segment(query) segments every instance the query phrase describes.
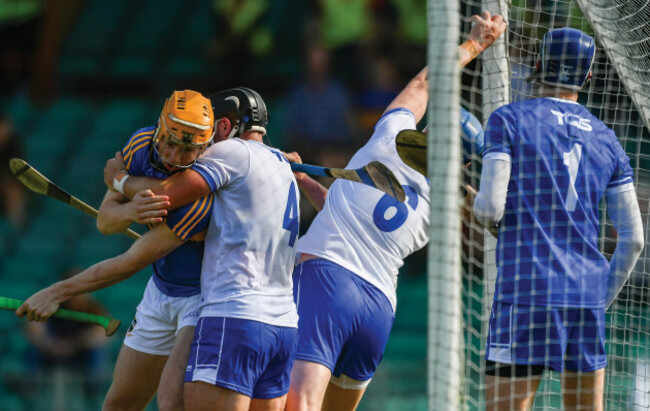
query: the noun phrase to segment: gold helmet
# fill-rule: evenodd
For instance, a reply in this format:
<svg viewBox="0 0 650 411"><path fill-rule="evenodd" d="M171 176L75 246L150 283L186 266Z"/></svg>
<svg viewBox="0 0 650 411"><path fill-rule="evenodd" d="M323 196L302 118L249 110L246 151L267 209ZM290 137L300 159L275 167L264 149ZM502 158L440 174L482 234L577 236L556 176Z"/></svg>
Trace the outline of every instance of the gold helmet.
<svg viewBox="0 0 650 411"><path fill-rule="evenodd" d="M214 116L211 101L198 92L190 90L174 91L166 101L160 116L153 140L152 148L156 151L157 158L152 154L152 164L159 170L167 173L179 168L188 168L197 160L199 156L212 140L214 135Z"/></svg>

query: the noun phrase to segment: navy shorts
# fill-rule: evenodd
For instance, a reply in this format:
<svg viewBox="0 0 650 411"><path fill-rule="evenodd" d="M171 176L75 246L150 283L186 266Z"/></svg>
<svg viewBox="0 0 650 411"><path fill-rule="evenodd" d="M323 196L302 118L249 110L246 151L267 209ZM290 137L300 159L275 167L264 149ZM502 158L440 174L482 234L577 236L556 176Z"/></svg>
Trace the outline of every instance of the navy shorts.
<svg viewBox="0 0 650 411"><path fill-rule="evenodd" d="M605 309L558 308L527 306L496 302L493 305L489 323L486 359L497 363L506 364L533 365L544 366L559 372L566 370L577 372L592 372L607 366L607 358L605 348Z"/></svg>
<svg viewBox="0 0 650 411"><path fill-rule="evenodd" d="M382 358L394 320L394 312L388 299L380 290L350 271L332 262L322 259L313 259L304 262L296 267L293 274L294 294L299 316L298 334L299 338L296 359L319 363L330 369L336 378L343 374L350 378L360 381L366 381L372 378Z"/></svg>
<svg viewBox="0 0 650 411"><path fill-rule="evenodd" d="M290 374L293 363L297 338L297 328L279 327L256 321L233 318L215 317L201 317L197 323L185 377L186 382L203 381L241 393L252 398L267 399L279 397L289 393Z"/></svg>

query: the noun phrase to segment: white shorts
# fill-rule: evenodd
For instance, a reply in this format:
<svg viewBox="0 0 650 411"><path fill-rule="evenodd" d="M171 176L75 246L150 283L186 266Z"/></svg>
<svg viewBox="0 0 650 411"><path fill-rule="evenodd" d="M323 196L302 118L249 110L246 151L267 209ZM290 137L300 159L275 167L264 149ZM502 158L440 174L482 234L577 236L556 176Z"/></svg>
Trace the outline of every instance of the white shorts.
<svg viewBox="0 0 650 411"><path fill-rule="evenodd" d="M189 297L172 297L162 293L150 278L141 301L137 308L135 318L127 331L123 344L139 352L157 355L170 355L174 344L176 335L180 329L189 326L195 327L198 320L201 298L200 294Z"/></svg>

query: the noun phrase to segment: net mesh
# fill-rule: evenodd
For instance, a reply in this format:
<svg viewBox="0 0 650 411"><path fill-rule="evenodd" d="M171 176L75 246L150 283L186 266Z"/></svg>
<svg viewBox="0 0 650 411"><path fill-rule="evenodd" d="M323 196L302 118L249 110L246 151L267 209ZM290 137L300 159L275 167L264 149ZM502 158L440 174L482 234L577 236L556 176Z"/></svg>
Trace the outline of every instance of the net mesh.
<svg viewBox="0 0 650 411"><path fill-rule="evenodd" d="M597 46L592 80L580 94L579 102L614 131L630 159L646 239L650 198L650 134L647 127L648 121L650 65L650 2L641 0L592 0L564 1L518 0L478 2L462 0L460 4L460 43L464 40L471 27L470 17L484 9L503 14L509 23L503 43L484 53L480 59L466 67L461 74L461 104L485 124L490 113L503 104L531 99L536 93L535 86L523 80L533 70L543 35L551 28L573 27L595 37ZM648 251L644 250L624 288L606 314L606 348L608 363L605 374L604 409L650 410L650 283L647 264ZM495 241L472 221L464 209L462 221L462 354L461 409L485 409L485 353L490 310L494 294L495 260ZM533 409L562 409L562 374L545 370L536 394ZM607 217L605 205L599 205L600 229L597 246L609 259L616 245L616 232ZM479 188L481 163L476 154L465 151L463 157L472 162L462 171L462 182ZM437 382L445 379L438 374L448 372L444 360L437 365L434 357L429 379L435 374ZM437 222L432 214L432 247L440 247L435 243ZM429 327L437 328L430 311Z"/></svg>

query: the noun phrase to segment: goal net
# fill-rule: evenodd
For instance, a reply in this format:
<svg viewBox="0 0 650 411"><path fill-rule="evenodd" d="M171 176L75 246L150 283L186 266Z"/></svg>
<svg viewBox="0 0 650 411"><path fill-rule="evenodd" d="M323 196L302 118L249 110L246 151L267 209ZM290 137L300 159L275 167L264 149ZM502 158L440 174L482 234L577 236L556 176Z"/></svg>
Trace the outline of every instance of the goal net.
<svg viewBox="0 0 650 411"><path fill-rule="evenodd" d="M479 153L463 151L458 139L441 140L441 136L458 136L458 102L485 125L490 114L502 105L534 98L538 89L524 79L533 71L542 38L548 30L565 27L576 28L596 38L596 48L592 79L579 95L579 102L614 131L630 160L646 238L650 197L650 0L460 0L429 1L429 58L431 94L429 105L429 169L431 185L431 241L429 247L429 409L451 409L481 410L486 408L485 359L489 320L495 289L496 267L495 260L496 240L471 221L463 210L461 186L466 183L478 189L482 162ZM646 266L648 250L644 250L629 279L606 314L605 344L607 359L605 374L604 409L650 410L650 268ZM482 10L502 14L508 22L508 29L499 42L458 74L440 61L455 54L457 45L465 39L471 28L470 17ZM562 373L545 369L534 399L533 409L563 409ZM605 203L600 202L598 248L609 259L616 244L616 232L608 218ZM449 233L456 228L461 234L458 242ZM462 215L460 226L454 224L453 215ZM447 41L450 34L459 36L453 42ZM470 160L470 166L463 168L459 165ZM548 338L549 345L558 342Z"/></svg>

